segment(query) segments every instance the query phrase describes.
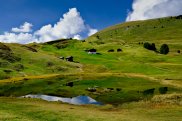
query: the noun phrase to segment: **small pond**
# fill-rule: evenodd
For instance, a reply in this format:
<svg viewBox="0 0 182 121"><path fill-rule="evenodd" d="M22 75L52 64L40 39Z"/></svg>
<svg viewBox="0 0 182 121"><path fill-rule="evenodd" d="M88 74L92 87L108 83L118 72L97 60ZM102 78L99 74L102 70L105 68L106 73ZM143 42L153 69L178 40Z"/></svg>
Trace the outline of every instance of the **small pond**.
<svg viewBox="0 0 182 121"><path fill-rule="evenodd" d="M66 98L54 96L44 95L41 94L35 95L28 94L30 95L21 96L21 98L35 98L44 100L49 101L60 101L66 103L77 105L84 105L91 104L98 105L102 105L102 103L98 102L90 97L88 96L79 96L71 98Z"/></svg>

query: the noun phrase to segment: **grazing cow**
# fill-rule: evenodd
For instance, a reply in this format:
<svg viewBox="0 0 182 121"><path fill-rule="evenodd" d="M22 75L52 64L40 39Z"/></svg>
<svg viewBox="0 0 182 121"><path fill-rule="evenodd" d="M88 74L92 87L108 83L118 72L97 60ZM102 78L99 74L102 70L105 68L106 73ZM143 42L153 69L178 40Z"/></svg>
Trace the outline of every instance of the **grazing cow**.
<svg viewBox="0 0 182 121"><path fill-rule="evenodd" d="M88 49L88 54L96 54L97 52L97 50L95 49L90 49L89 51Z"/></svg>
<svg viewBox="0 0 182 121"><path fill-rule="evenodd" d="M73 56L70 56L66 58L66 61L73 62Z"/></svg>
<svg viewBox="0 0 182 121"><path fill-rule="evenodd" d="M109 90L114 90L114 88L106 88Z"/></svg>
<svg viewBox="0 0 182 121"><path fill-rule="evenodd" d="M67 85L65 86L73 87L74 85L74 83L73 82L69 82L65 84Z"/></svg>
<svg viewBox="0 0 182 121"><path fill-rule="evenodd" d="M64 60L64 57L60 57L58 58Z"/></svg>
<svg viewBox="0 0 182 121"><path fill-rule="evenodd" d="M96 92L97 91L96 88L89 88L85 90L88 90L86 91L92 92Z"/></svg>
<svg viewBox="0 0 182 121"><path fill-rule="evenodd" d="M117 49L117 52L122 52L122 49Z"/></svg>

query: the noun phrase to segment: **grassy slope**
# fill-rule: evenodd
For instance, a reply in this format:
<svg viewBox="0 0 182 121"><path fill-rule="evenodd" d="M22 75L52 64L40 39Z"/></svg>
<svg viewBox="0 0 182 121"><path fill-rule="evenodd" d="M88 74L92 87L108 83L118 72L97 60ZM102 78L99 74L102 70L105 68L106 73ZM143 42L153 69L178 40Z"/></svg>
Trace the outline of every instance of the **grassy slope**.
<svg viewBox="0 0 182 121"><path fill-rule="evenodd" d="M58 58L60 56L55 56L57 55L53 53L49 53L41 50L42 45L40 44L36 45L35 43L36 47L33 47L39 52L33 52L31 51L19 44L5 44L9 47L10 47L15 56L20 57L21 59L20 61L12 62L8 62L8 61L4 59L5 60L0 59L0 62L7 63L9 63L4 66L1 66L0 71L0 78L7 78L17 76L15 77L27 76L48 74L57 73L70 73L75 71L79 71L80 64L72 63L67 62L62 60ZM25 66L21 70L17 71L16 68L17 65L21 65ZM7 74L2 70L12 70L12 72ZM33 45L26 45L31 47ZM51 63L51 65L48 64Z"/></svg>
<svg viewBox="0 0 182 121"><path fill-rule="evenodd" d="M91 41L98 38L95 37L98 35L102 42L118 42L131 43L135 43L147 41L154 42L158 44L160 44L164 42L169 44L173 44L180 49L181 45L177 46L178 45L176 44L182 43L181 40L181 35L182 29L181 31L182 23L181 25L182 20L180 19L175 19L174 17L172 18L163 18L150 20L142 21L137 21L124 23L113 26L105 29L87 39Z"/></svg>
<svg viewBox="0 0 182 121"><path fill-rule="evenodd" d="M175 80L180 80L182 77L182 70L181 72L182 64L182 55L176 52L182 48L182 29L181 31L182 24L182 20L178 20L174 18L163 18L152 20L131 22L120 24L106 29L101 31L94 35L88 38L86 42L82 42L71 40L65 44L65 42L59 42L52 45L50 44L38 44L37 46L38 53L34 53L29 51L17 44L8 44L12 49L14 53L22 58L21 64L25 65L25 70L21 70L27 75L38 75L51 73L76 72L107 72L114 73L112 72L127 73L138 73L147 75L151 75L162 79L169 78ZM161 55L143 48L143 45L139 45L138 42L146 42L144 41L155 42L158 49L161 45L165 43L170 46L170 53L167 55ZM57 58L60 56L70 56L72 55L75 61L81 63L68 63ZM84 49L96 48L101 55L91 55L87 54ZM122 48L124 52L120 53L115 52L113 53L106 52L110 49L117 49ZM49 67L46 66L48 62L52 62L55 66ZM22 76L18 72L14 72L11 76ZM62 45L66 48L58 49L56 48L57 45ZM10 64L10 67L6 67L4 68L12 69L15 64ZM4 73L2 67L0 70L2 75ZM98 40L96 36L100 36ZM165 28L160 28L163 26Z"/></svg>
<svg viewBox="0 0 182 121"><path fill-rule="evenodd" d="M58 41L54 43L40 44L31 44L26 46L34 47L39 51L36 53L32 52L18 44L7 44L13 51L16 55L22 58L21 62L12 63L6 68L11 69L18 63L24 65L25 69L19 72L14 71L10 74L5 75L12 76L22 76L22 71L25 75L29 75L25 78L27 78L31 75L37 75L39 76L34 78L43 78L45 77L40 75L51 74L74 73L81 73L86 75L88 73L95 75L95 73L113 73L128 74L133 75L131 78L135 81L134 75L138 74L155 78L160 84L173 86L174 87L181 88L182 73L181 69L182 67L182 56L176 52L182 44L181 36L180 31L181 33L182 20L177 20L174 18L164 18L158 19L144 21L130 22L114 26L101 31L94 35L88 38L86 42L77 41L77 40ZM164 43L170 44L170 53L167 55L163 55L144 49L143 45L139 45L138 42L145 42L146 40L151 42L155 42L157 46L159 46ZM57 58L61 56L73 56L76 63L72 62L73 63L67 62ZM83 50L90 49L95 47L101 55L90 55ZM106 52L110 49L117 49L122 48L123 52L117 53L118 52L110 53ZM47 66L48 61L49 62L53 63L53 66ZM1 74L5 73L2 72L4 68L1 68ZM98 40L96 36L100 36ZM101 45L100 41L104 42ZM59 46L61 49L56 48ZM165 28L161 28L162 25Z"/></svg>
<svg viewBox="0 0 182 121"><path fill-rule="evenodd" d="M6 67L0 68L0 77L3 78L7 76L22 76L20 72L14 71L10 74L6 74L2 71L5 69L12 69L17 64L23 64L25 68L22 72L29 76L15 79L1 80L0 87L0 94L10 96L8 95L17 96L32 93L43 93L52 95L69 96L73 96L85 94L107 103L121 103L141 99L141 95L136 94L137 91L143 91L147 89L156 88L155 94L158 94L158 87L169 86L169 93L181 93L182 85L182 55L177 53L177 50L182 49L182 36L181 34L182 20L177 20L174 18L164 18L159 20L159 19L143 21L132 22L120 24L106 29L88 38L86 42L82 42L73 40L69 40L67 43L63 42L58 42L54 44L36 44L37 46L38 53L31 52L17 44L6 44L12 49L14 53L22 58L21 62L12 63ZM141 118L144 120L167 120L171 114L171 120L178 120L179 114L181 111L181 106L178 108L172 106L166 107L171 111L165 112L166 108L160 108L156 110L151 110L147 113L147 108L142 109L144 114L139 113L141 109L129 110L129 113L123 115L119 116L118 115L106 116L103 111L97 113L103 118L95 118L96 115L90 118L86 118L88 120L99 120L106 119L111 120L113 117L130 120L136 118ZM158 49L164 43L168 44L170 48L170 53L167 55L163 55L144 49L142 45L137 43L146 41L155 42ZM21 113L23 111L20 107L20 114L14 113L18 117L24 118L30 117L31 118L26 120L35 120L37 115L29 107L30 111L23 117ZM101 87L98 92L101 94L93 94L86 91L87 87L97 86ZM59 56L73 56L76 63L71 63L58 59ZM92 48L96 48L101 55L89 55L83 50ZM51 76L58 76L53 74L68 74L66 73L76 75L73 79L71 78L54 77ZM120 88L124 89L120 92L115 91L106 93L103 90L107 88ZM78 114L75 112L71 112L75 115L71 115L68 111L68 119L63 114L64 120L72 120ZM76 85L72 88L64 86L60 86L71 81L76 81ZM9 103L2 103L6 104L3 108L6 111L0 111L9 116ZM117 49L122 48L123 52L119 53L115 52L111 53L106 52L110 49ZM85 119L84 115L94 115L87 110L86 112L82 112L78 115L83 115L79 120ZM41 120L44 120L43 113L47 114L50 110L42 110L42 114L40 114ZM51 110L50 118L48 120L55 116L56 112ZM53 62L55 66L47 67L47 62ZM103 78L97 77L98 73L102 73ZM62 49L55 48L57 45L61 45ZM21 101L20 102L10 105L16 107ZM92 77L86 78L82 75L89 75ZM29 105L36 105L30 101L26 102L31 104ZM9 99L10 104L15 99ZM51 108L54 104L49 103ZM28 77L31 75L38 75L36 76ZM99 39L95 37L99 35ZM128 115L132 115L131 119ZM61 116L56 118L61 119ZM46 74L49 76L44 76Z"/></svg>
<svg viewBox="0 0 182 121"><path fill-rule="evenodd" d="M165 76L162 78L174 78L181 79L182 58L181 54L177 54L177 50L182 49L182 34L181 36L182 31L181 26L182 28L182 20L173 18L164 18L151 20L143 21L130 22L116 25L105 29L88 38L87 42L92 45L98 47L98 50L102 51L107 52L107 50L112 49L123 48L124 53L120 54L108 54L113 56L118 60L116 64L117 65L111 64L113 70L117 70L118 65L120 65L119 71L128 72L150 74L154 76ZM154 42L159 50L160 46L163 44L168 44L170 48L170 53L167 55L161 55L151 51L145 50L142 45L137 44L139 43L146 42ZM99 39L96 37L99 36Z"/></svg>

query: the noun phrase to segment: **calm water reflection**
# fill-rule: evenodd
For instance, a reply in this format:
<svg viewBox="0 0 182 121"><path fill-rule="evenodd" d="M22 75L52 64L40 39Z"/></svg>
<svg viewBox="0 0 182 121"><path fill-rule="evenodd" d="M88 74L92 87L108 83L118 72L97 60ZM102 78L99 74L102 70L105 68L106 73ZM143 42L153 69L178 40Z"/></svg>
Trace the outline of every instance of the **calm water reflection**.
<svg viewBox="0 0 182 121"><path fill-rule="evenodd" d="M36 98L48 101L60 101L66 103L77 105L84 105L88 104L103 105L99 102L98 102L90 97L88 96L79 96L71 98L66 98L54 96L44 95L39 94L37 95L33 95L29 94L31 95L27 95L20 97L23 98Z"/></svg>

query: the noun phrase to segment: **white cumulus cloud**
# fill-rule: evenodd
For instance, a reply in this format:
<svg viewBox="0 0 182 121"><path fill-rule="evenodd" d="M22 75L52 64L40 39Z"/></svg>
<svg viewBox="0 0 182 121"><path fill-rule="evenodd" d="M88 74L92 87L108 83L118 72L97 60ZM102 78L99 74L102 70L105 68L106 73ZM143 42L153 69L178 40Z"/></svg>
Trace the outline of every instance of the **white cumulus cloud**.
<svg viewBox="0 0 182 121"><path fill-rule="evenodd" d="M40 41L46 41L53 40L61 38L69 38L73 37L78 34L82 32L86 29L86 27L84 23L84 21L80 15L80 14L77 10L76 8L73 8L69 10L69 12L64 14L63 16L64 17L59 19L61 20L54 25L55 26L49 25L43 26L41 29L34 33L36 34L36 35L40 37Z"/></svg>
<svg viewBox="0 0 182 121"><path fill-rule="evenodd" d="M2 35L0 35L0 42L9 43L20 43L24 44L28 42L30 42L37 41L37 37L36 39L32 34L26 33L20 33L18 34L6 32Z"/></svg>
<svg viewBox="0 0 182 121"><path fill-rule="evenodd" d="M128 14L126 21L144 20L148 19L164 17L171 16L179 15L182 14L182 0L134 0L132 7L133 11Z"/></svg>
<svg viewBox="0 0 182 121"><path fill-rule="evenodd" d="M75 39L79 40L84 39L79 35L74 35L73 39Z"/></svg>
<svg viewBox="0 0 182 121"><path fill-rule="evenodd" d="M6 32L2 35L0 35L0 42L15 43L24 43L37 42L37 43L50 41L63 38L70 38L79 39L77 40L83 39L82 34L83 36L86 32L88 36L89 35L93 34L98 31L96 30L98 29L93 29L88 25L86 25L83 19L80 14L76 8L70 8L68 12L64 14L62 18L56 23L53 25L49 24L42 27L38 30L35 31L31 33L28 33L32 31L32 29L31 29L33 25L27 22L26 22L18 28L12 28L12 32Z"/></svg>
<svg viewBox="0 0 182 121"><path fill-rule="evenodd" d="M88 37L89 36L90 36L98 32L98 30L96 29L89 29Z"/></svg>
<svg viewBox="0 0 182 121"><path fill-rule="evenodd" d="M17 28L12 28L12 32L14 32L21 33L19 32L27 33L32 31L32 26L34 26L30 23L26 22L18 28L16 27Z"/></svg>

